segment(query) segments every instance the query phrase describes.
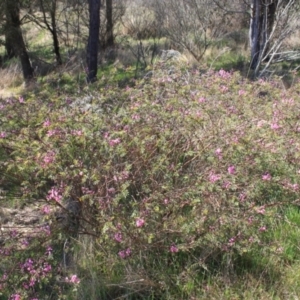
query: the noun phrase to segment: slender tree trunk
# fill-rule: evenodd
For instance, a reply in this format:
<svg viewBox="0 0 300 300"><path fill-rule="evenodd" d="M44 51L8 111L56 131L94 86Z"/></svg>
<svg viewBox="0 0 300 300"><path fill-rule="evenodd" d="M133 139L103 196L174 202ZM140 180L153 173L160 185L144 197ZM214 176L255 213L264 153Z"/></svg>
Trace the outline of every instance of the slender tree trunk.
<svg viewBox="0 0 300 300"><path fill-rule="evenodd" d="M52 31L51 32L53 38L53 42L54 52L56 57L56 61L58 65L62 65L62 61L60 53L60 49L58 37L56 26L56 22L55 15L53 16L51 12Z"/></svg>
<svg viewBox="0 0 300 300"><path fill-rule="evenodd" d="M34 73L29 58L26 48L21 29L19 2L18 0L10 1L12 0L6 0L5 4L6 14L7 19L5 31L7 36L7 42L12 46L13 50L17 55L20 59L22 67L23 75L24 78L27 83L33 78Z"/></svg>
<svg viewBox="0 0 300 300"><path fill-rule="evenodd" d="M94 82L97 78L97 74L98 52L98 44L100 24L100 0L89 0L89 33L87 49L87 82Z"/></svg>
<svg viewBox="0 0 300 300"><path fill-rule="evenodd" d="M261 34L262 18L261 9L262 11L261 0L253 0L252 6L252 10L250 26L250 39L251 53L251 57L250 68L254 70L256 69L259 62L260 50L261 50L260 39Z"/></svg>
<svg viewBox="0 0 300 300"><path fill-rule="evenodd" d="M113 10L112 5L112 0L106 0L106 43L105 41L106 47L113 47L114 45L113 26L113 18L112 14Z"/></svg>
<svg viewBox="0 0 300 300"><path fill-rule="evenodd" d="M53 38L53 40L54 52L56 56L56 60L58 65L62 65L62 61L60 53L60 49L58 37L57 31L56 16L56 0L52 0L52 6L50 14L51 18L52 31L51 31Z"/></svg>
<svg viewBox="0 0 300 300"><path fill-rule="evenodd" d="M251 59L250 68L256 72L257 72L268 51L270 43L270 38L274 23L275 19L277 4L278 0L252 0L252 10L250 26L250 35L251 55Z"/></svg>
<svg viewBox="0 0 300 300"><path fill-rule="evenodd" d="M55 55L57 64L62 66L62 61L60 53L60 47L58 37L56 19L56 10L57 0L51 0L51 7L48 7L49 11L50 11L51 25L49 23L46 16L46 10L44 4L44 0L40 0L40 4L43 15L44 22L47 28L50 32L52 36L53 42L53 48Z"/></svg>

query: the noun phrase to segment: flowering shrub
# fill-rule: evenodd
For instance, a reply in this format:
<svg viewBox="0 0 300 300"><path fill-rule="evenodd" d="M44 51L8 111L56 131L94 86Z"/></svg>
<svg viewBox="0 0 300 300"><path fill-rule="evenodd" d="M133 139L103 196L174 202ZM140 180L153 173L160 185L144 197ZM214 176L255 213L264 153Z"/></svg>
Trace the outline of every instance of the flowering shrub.
<svg viewBox="0 0 300 300"><path fill-rule="evenodd" d="M150 81L141 81L136 85L140 88L112 89L103 89L95 97L89 109L60 98L46 99L27 98L2 100L0 114L2 122L0 130L0 146L9 158L0 164L1 171L14 176L20 187L25 203L29 199L44 202L41 208L55 232L62 230L49 215L56 207L68 212L67 200L74 199L80 203L80 223L78 234L93 236L97 257L101 262L104 278L117 269L125 277L143 278L145 283L144 290L170 293L170 286L183 297L189 297L191 282L197 287L204 279L203 275L217 268L233 271L236 267L233 257L241 257L259 246L267 253L272 253L276 240L271 242L268 233L282 218L285 208L296 202L299 189L299 103L297 103L299 84L288 91L283 90L277 81L267 81L249 82L236 73L212 72L200 75L197 71L179 70L172 72L158 68ZM36 261L29 257L13 269L0 269L5 277L0 283L14 298L17 292L24 297L38 296L39 290L35 284L48 276L54 269L46 259ZM53 279L63 294L62 284L73 283L79 286L86 284L84 279L69 274L61 284ZM27 274L18 289L5 283L15 277L16 269ZM11 257L11 248L4 246L0 249ZM48 241L52 240L53 231L49 231ZM79 260L78 267L84 269Z"/></svg>

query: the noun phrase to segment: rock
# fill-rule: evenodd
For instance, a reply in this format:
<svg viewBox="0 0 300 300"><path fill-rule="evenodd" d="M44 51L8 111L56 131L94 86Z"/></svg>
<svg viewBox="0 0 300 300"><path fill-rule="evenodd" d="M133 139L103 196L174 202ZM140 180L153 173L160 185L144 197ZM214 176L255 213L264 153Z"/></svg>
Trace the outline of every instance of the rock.
<svg viewBox="0 0 300 300"><path fill-rule="evenodd" d="M172 50L162 50L162 53L161 58L163 61L172 60L177 60L182 58L182 54L178 51L174 50L170 49Z"/></svg>

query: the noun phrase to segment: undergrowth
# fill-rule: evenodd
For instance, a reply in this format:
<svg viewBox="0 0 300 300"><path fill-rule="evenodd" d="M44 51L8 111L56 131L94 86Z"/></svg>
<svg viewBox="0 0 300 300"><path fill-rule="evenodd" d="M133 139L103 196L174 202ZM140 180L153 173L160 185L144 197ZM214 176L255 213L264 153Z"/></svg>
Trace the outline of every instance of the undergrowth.
<svg viewBox="0 0 300 300"><path fill-rule="evenodd" d="M28 93L24 97L1 100L0 114L1 118L0 141L1 153L0 170L5 176L1 183L4 188L11 178L18 187L24 204L30 201L39 201L48 225L35 236L23 236L15 230L5 232L10 239L2 245L0 251L5 258L0 266L1 292L5 299L253 299L291 298L297 295L299 289L289 272L297 273L295 266L299 264L298 234L300 218L298 209L299 179L299 106L298 99L299 81L287 91L282 89L282 84L278 79L252 82L235 73L222 70L201 73L195 70L159 62L153 67L151 76L120 89L116 82L83 89L80 94L72 94L65 90L42 94ZM53 216L58 207L66 212L69 199L76 201L80 208L77 216L79 221L78 234L72 243L73 265L65 269L61 261L63 243L71 235ZM70 78L64 76L62 86L71 85Z"/></svg>

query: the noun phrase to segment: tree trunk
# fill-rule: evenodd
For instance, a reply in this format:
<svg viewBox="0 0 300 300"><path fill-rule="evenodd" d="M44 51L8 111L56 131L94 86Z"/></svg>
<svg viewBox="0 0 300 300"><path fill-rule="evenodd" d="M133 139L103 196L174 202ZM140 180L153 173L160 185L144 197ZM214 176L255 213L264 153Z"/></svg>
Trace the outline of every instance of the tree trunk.
<svg viewBox="0 0 300 300"><path fill-rule="evenodd" d="M51 33L53 38L53 42L54 52L56 57L56 61L58 65L62 65L62 61L60 53L60 49L58 37L56 26L55 12L53 16L52 11L51 13L52 30Z"/></svg>
<svg viewBox="0 0 300 300"><path fill-rule="evenodd" d="M47 28L50 32L52 36L53 42L53 48L55 55L57 64L62 66L62 61L60 53L60 49L58 37L56 19L56 10L57 0L51 0L51 6L47 7L48 8L46 9L50 11L51 25L49 23L46 16L46 10L44 4L44 0L40 0L40 5L43 15L44 22Z"/></svg>
<svg viewBox="0 0 300 300"><path fill-rule="evenodd" d="M106 0L106 43L105 41L106 47L113 47L114 45L113 26L113 21L112 10L113 12L112 5L112 0Z"/></svg>
<svg viewBox="0 0 300 300"><path fill-rule="evenodd" d="M12 58L17 56L15 52L12 44L11 43L11 38L10 40L8 34L7 36L7 31L5 31L5 52L6 50L5 58L8 59L12 59Z"/></svg>
<svg viewBox="0 0 300 300"><path fill-rule="evenodd" d="M6 35L8 44L12 46L13 50L17 55L20 59L24 78L27 84L33 77L34 73L29 58L26 48L21 29L20 15L19 2L18 0L13 1L9 0L6 0L5 4L5 12L7 19L5 30Z"/></svg>
<svg viewBox="0 0 300 300"><path fill-rule="evenodd" d="M91 83L92 82L96 81L97 77L98 49L98 43L100 24L100 0L89 0L89 33L87 49L87 82Z"/></svg>
<svg viewBox="0 0 300 300"><path fill-rule="evenodd" d="M250 37L251 57L250 68L254 71L257 67L259 62L259 58L261 49L260 40L261 33L262 19L261 8L262 10L261 4L261 0L253 0L252 7L252 12L250 24Z"/></svg>
<svg viewBox="0 0 300 300"><path fill-rule="evenodd" d="M250 68L257 73L261 63L265 59L269 49L271 33L275 19L277 3L278 0L252 0L252 11L250 23L250 35L251 55L251 59Z"/></svg>

